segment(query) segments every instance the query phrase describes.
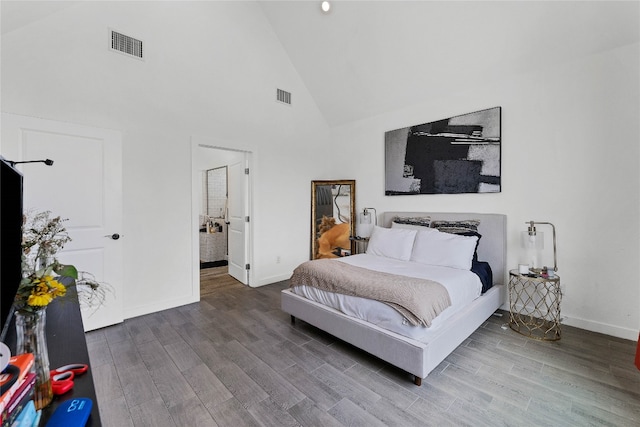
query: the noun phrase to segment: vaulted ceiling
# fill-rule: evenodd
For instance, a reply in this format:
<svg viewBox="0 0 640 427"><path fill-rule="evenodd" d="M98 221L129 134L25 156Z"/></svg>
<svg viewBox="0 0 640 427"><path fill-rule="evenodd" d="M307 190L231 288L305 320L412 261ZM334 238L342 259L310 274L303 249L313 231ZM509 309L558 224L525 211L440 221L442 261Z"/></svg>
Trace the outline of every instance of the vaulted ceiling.
<svg viewBox="0 0 640 427"><path fill-rule="evenodd" d="M320 12L320 1L259 1L264 14L328 123L335 126L457 93L478 85L487 85L510 76L638 42L640 22L638 2L584 1L580 2L484 1L334 1L330 14ZM2 34L79 3L78 1L12 2L2 0Z"/></svg>
<svg viewBox="0 0 640 427"><path fill-rule="evenodd" d="M2 35L21 27L29 24L58 12L79 3L79 1L11 1L1 0L1 13L0 30Z"/></svg>
<svg viewBox="0 0 640 427"><path fill-rule="evenodd" d="M320 12L320 1L261 2L264 12L293 63L330 124L337 125L395 110L430 99L436 99L478 85L485 85L516 73L525 73L532 69L574 59L638 41L640 22L638 2L602 2L460 1L334 1L329 15Z"/></svg>

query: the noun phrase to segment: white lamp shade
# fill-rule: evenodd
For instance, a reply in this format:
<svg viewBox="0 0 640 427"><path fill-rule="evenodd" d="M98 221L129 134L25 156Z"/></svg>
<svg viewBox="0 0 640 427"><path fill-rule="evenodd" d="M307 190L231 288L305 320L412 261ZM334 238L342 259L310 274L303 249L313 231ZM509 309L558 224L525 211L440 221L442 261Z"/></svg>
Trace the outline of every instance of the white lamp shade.
<svg viewBox="0 0 640 427"><path fill-rule="evenodd" d="M371 213L358 213L358 221L356 227L356 232L357 236L362 237L370 237L372 230L373 226L372 215Z"/></svg>

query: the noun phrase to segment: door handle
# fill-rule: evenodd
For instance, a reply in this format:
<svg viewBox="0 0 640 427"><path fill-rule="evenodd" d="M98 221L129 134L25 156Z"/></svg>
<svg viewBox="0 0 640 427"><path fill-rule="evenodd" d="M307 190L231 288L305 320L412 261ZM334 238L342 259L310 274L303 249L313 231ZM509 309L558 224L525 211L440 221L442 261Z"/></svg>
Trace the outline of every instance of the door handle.
<svg viewBox="0 0 640 427"><path fill-rule="evenodd" d="M113 233L112 235L106 235L103 237L108 237L112 239L113 240L118 240L121 236L121 235L117 233Z"/></svg>

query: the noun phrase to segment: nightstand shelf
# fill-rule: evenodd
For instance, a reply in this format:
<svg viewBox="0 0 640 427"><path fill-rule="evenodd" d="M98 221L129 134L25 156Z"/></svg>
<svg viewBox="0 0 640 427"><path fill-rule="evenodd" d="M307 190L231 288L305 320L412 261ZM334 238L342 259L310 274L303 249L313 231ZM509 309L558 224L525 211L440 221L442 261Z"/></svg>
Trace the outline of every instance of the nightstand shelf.
<svg viewBox="0 0 640 427"><path fill-rule="evenodd" d="M350 239L353 243L354 249L353 254L357 254L366 253L367 245L368 247L369 237L350 237Z"/></svg>
<svg viewBox="0 0 640 427"><path fill-rule="evenodd" d="M552 278L539 276L533 277L519 274L517 270L511 270L508 289L510 305L510 318L509 325L511 329L525 336L540 340L553 341L561 339L560 308L561 298L560 277L556 275Z"/></svg>

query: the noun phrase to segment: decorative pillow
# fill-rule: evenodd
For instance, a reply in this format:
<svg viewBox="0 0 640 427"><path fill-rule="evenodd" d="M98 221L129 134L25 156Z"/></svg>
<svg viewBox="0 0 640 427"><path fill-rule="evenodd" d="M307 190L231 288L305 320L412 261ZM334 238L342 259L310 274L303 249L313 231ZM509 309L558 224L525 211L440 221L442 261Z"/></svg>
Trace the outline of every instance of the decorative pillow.
<svg viewBox="0 0 640 427"><path fill-rule="evenodd" d="M396 228L403 228L401 227L397 227L398 225L407 225L425 227L430 227L430 223L431 221L430 216L422 217L403 217L395 216L392 221L392 228L396 227Z"/></svg>
<svg viewBox="0 0 640 427"><path fill-rule="evenodd" d="M470 220L459 220L453 221L439 220L435 220L431 222L431 227L437 229L442 232L452 233L457 234L463 233L469 231L473 231L477 232L480 221L472 219Z"/></svg>
<svg viewBox="0 0 640 427"><path fill-rule="evenodd" d="M435 229L429 228L429 226L426 226L409 224L393 222L392 221L391 228L396 229L403 229L424 230L429 230L438 231Z"/></svg>
<svg viewBox="0 0 640 427"><path fill-rule="evenodd" d="M410 259L417 230L385 228L374 226L367 248L366 253L368 254L387 257L407 261Z"/></svg>
<svg viewBox="0 0 640 427"><path fill-rule="evenodd" d="M463 236L451 233L418 231L416 236L410 261L431 265L450 267L459 269L470 270L478 239L476 236Z"/></svg>

